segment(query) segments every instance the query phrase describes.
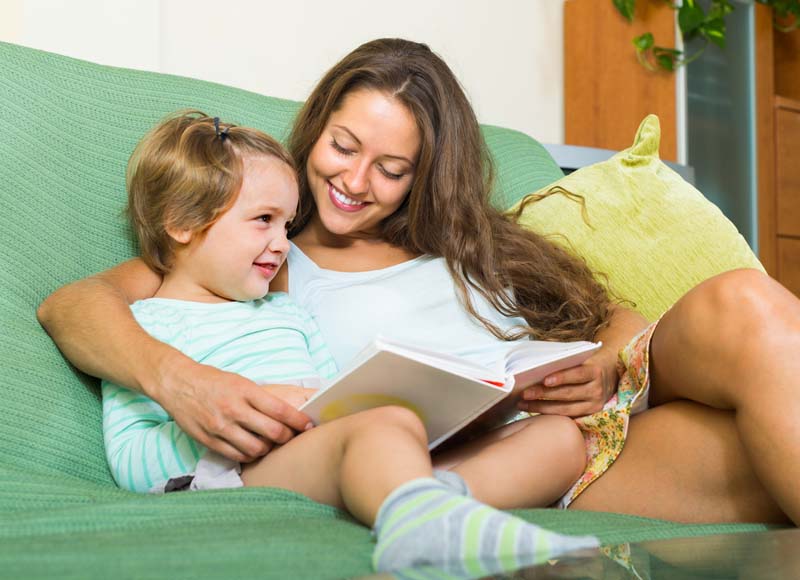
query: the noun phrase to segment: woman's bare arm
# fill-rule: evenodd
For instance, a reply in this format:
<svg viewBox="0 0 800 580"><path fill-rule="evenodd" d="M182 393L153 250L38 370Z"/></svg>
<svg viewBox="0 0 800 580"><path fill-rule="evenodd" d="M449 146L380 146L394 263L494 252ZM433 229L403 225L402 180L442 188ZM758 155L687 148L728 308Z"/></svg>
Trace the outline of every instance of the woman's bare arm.
<svg viewBox="0 0 800 580"><path fill-rule="evenodd" d="M78 368L88 374L104 378L149 395L148 386L153 384L155 365L143 364L164 353L169 347L154 339L140 327L132 315L129 304L153 296L161 284L161 277L150 269L138 258L123 263L111 269L62 287L46 298L37 311L39 321L66 357Z"/></svg>
<svg viewBox="0 0 800 580"><path fill-rule="evenodd" d="M38 319L67 358L82 371L117 383L147 395L161 404L190 436L207 447L237 461L250 461L268 452L274 443L286 443L296 432L310 427L308 417L246 378L195 362L174 348L152 338L134 319L128 304L137 300L152 297L162 280L140 260L136 258L97 275L64 286L47 298L37 310Z"/></svg>
<svg viewBox="0 0 800 580"><path fill-rule="evenodd" d="M523 402L519 404L521 409L531 412L565 415L575 417L586 415L599 411L616 390L619 378L616 368L618 353L632 338L647 326L647 320L635 311L619 306L613 306L609 325L596 334L595 340L603 341L603 347L582 365L548 375L542 384L532 386L523 392Z"/></svg>

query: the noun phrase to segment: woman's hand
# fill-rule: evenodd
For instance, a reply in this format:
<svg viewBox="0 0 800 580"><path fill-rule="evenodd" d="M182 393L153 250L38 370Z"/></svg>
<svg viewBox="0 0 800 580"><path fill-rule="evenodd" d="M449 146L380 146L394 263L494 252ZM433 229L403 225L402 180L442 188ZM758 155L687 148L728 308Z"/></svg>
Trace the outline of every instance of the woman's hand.
<svg viewBox="0 0 800 580"><path fill-rule="evenodd" d="M284 384L270 384L268 385L261 385L262 389L288 403L294 407L298 408L308 401L312 396L318 392L318 389L301 387L299 386Z"/></svg>
<svg viewBox="0 0 800 580"><path fill-rule="evenodd" d="M616 391L619 378L617 367L618 353L636 335L647 327L648 321L635 311L618 305L611 305L608 325L597 333L595 340L602 341L603 346L591 357L585 361L582 365L554 373L544 378L543 383L527 388L522 394L522 400L518 405L521 410L546 414L558 414L574 417L584 416L600 411Z"/></svg>
<svg viewBox="0 0 800 580"><path fill-rule="evenodd" d="M600 410L616 391L619 376L616 367L617 355L616 350L609 347L603 347L581 365L560 371L547 376L542 383L530 387L522 392L522 401L517 405L521 410L546 414L557 414L573 417L588 415Z"/></svg>
<svg viewBox="0 0 800 580"><path fill-rule="evenodd" d="M205 446L233 460L244 463L252 461L268 453L274 445L286 443L297 433L313 427L309 418L290 403L242 376L197 363L182 355L172 358L172 364L160 365L168 370L158 381L158 387L148 390L187 434Z"/></svg>

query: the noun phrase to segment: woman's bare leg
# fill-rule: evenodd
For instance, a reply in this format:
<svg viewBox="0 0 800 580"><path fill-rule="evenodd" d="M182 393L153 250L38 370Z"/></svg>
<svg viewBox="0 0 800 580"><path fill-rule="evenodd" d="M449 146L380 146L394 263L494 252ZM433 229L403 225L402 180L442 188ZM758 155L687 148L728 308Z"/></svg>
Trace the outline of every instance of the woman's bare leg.
<svg viewBox="0 0 800 580"><path fill-rule="evenodd" d="M800 370L800 301L776 281L754 270L740 270L721 275L704 282L688 293L664 316L653 336L651 346L651 403L657 404L678 399L692 400L714 408L734 411L736 429L745 457L768 492L787 515L796 523L800 523Z"/></svg>
<svg viewBox="0 0 800 580"><path fill-rule="evenodd" d="M762 522L773 523L788 523L787 518L755 475L738 435L734 414L687 401L678 401L662 405L632 417L626 442L622 452L606 473L593 483L570 505L571 509L615 512L688 523Z"/></svg>
<svg viewBox="0 0 800 580"><path fill-rule="evenodd" d="M567 417L555 415L540 415L496 429L473 441L433 457L435 467L454 471L464 478L473 496L478 500L500 509L531 507L545 507L557 501L581 475L586 463L584 439L575 422Z"/></svg>
<svg viewBox="0 0 800 580"><path fill-rule="evenodd" d="M362 523L372 527L380 506L391 491L408 481L433 475L427 447L427 437L423 426L415 414L401 407L381 407L327 423L303 433L256 462L244 466L242 478L246 486L267 486L284 488L303 494L316 501L347 510Z"/></svg>

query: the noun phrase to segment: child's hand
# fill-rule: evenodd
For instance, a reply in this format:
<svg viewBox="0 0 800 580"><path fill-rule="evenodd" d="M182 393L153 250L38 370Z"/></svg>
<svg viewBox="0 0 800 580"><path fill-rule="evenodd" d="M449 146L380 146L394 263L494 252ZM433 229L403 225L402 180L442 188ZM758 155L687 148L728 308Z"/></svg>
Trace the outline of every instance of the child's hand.
<svg viewBox="0 0 800 580"><path fill-rule="evenodd" d="M547 376L542 383L530 387L523 392L518 407L522 410L536 413L565 415L571 417L579 417L599 411L616 391L619 378L617 370L617 352L609 348L602 348L581 365L560 371Z"/></svg>
<svg viewBox="0 0 800 580"><path fill-rule="evenodd" d="M318 389L306 388L294 385L278 384L268 384L261 387L274 396L283 400L296 408L300 407L318 391Z"/></svg>

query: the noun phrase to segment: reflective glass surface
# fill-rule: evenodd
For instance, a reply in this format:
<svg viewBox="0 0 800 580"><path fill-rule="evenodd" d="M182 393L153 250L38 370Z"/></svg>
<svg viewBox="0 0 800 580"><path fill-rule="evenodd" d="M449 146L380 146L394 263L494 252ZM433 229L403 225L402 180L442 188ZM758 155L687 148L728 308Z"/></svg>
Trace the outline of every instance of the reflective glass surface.
<svg viewBox="0 0 800 580"><path fill-rule="evenodd" d="M795 528L755 533L741 533L608 545L596 550L581 551L542 565L522 569L499 571L482 576L468 576L436 568L424 567L393 574L380 574L362 578L407 580L427 579L486 578L539 579L677 580L724 579L800 579L800 530Z"/></svg>

